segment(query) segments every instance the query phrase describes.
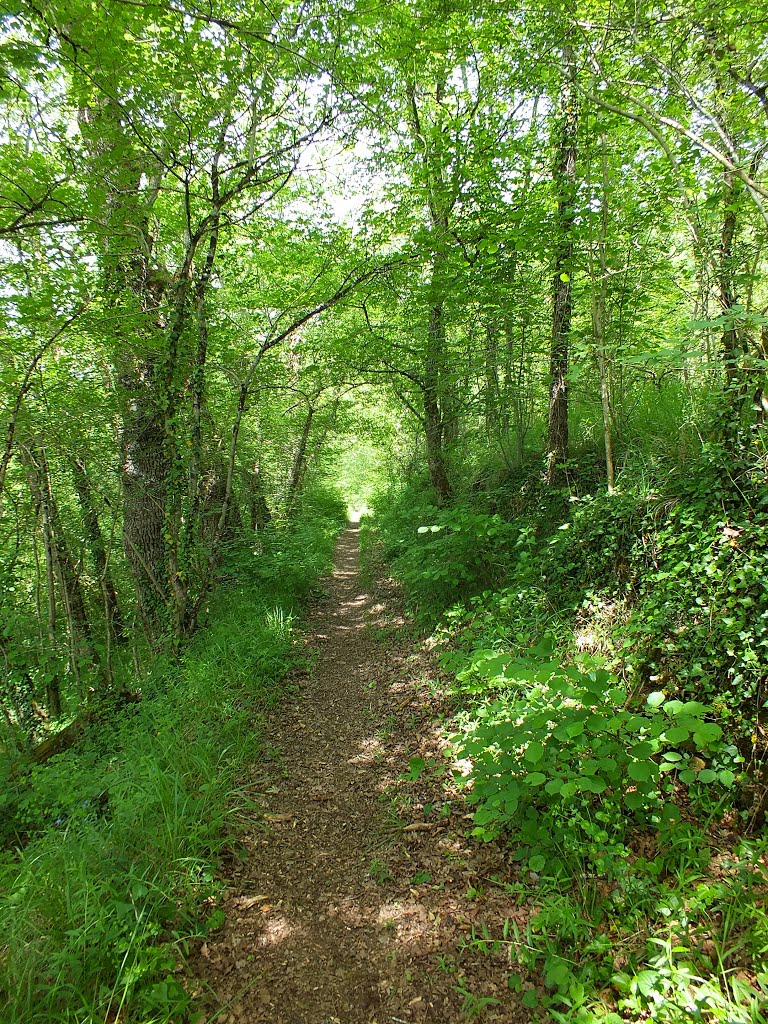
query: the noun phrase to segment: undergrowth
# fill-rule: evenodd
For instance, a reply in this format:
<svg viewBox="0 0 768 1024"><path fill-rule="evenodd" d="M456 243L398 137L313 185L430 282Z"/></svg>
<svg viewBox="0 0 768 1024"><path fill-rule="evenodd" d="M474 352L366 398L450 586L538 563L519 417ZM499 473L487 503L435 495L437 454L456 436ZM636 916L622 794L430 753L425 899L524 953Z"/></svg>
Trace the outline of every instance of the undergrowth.
<svg viewBox="0 0 768 1024"><path fill-rule="evenodd" d="M704 445L685 473L609 495L573 477L568 490L548 491L535 477L487 492L472 490L440 509L414 484L382 497L364 531L365 561L373 568L387 567L402 582L410 608L431 636L458 709L453 725L454 777L472 808L475 839L510 843L518 869L497 882L530 904L529 924L523 931L511 920L502 935L474 935L475 951L508 949L511 987L526 982L526 1006L557 1021L717 1021L752 1024L768 1021L768 844L764 836L768 613L768 494L764 470L748 455Z"/></svg>
<svg viewBox="0 0 768 1024"><path fill-rule="evenodd" d="M159 658L141 681L141 701L95 719L81 745L41 766L16 771L3 790L3 852L0 856L0 997L3 1024L89 1024L95 1020L159 1024L183 1020L190 1004L180 969L191 938L218 926L216 862L236 842L238 813L246 799L237 786L243 766L258 756L260 716L282 694L282 679L298 657L294 642L296 612L330 564L333 542L345 516L340 502L325 498L308 502L298 523L243 539L228 552L221 588L212 600L206 625L177 663Z"/></svg>

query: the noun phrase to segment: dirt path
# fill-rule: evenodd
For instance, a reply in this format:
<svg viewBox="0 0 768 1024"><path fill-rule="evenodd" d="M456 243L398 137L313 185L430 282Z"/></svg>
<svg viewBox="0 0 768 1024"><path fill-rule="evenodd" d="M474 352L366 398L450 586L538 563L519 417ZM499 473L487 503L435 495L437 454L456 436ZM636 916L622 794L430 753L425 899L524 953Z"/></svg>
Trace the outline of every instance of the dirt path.
<svg viewBox="0 0 768 1024"><path fill-rule="evenodd" d="M507 946L484 954L471 946L473 924L500 936L503 921L521 914L503 883L512 879L513 869L502 850L468 843L465 805L447 800L440 784L424 773L419 779L405 780L410 758L441 756L435 719L441 702L427 682L431 666L426 652L408 641L392 592L371 595L363 589L358 572L358 530L352 525L341 537L327 597L311 613L309 642L318 660L292 705L284 702L267 725L273 754L254 771L253 798L266 808L245 840L247 858L229 880L226 924L203 945L194 962L209 1017L220 1024L269 1022L273 1024L387 1024L393 1022L525 1021L528 1015L506 983L510 968Z"/></svg>

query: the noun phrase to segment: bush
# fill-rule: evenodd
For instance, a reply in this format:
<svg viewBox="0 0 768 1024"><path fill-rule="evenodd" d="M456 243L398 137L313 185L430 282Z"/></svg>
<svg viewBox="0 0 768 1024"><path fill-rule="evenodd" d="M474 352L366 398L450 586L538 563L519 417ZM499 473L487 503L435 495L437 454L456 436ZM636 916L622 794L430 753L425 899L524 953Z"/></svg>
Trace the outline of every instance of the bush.
<svg viewBox="0 0 768 1024"><path fill-rule="evenodd" d="M667 701L661 690L649 695L641 709L633 710L628 692L606 669L565 666L552 659L552 645L543 645L523 660L504 653L479 651L459 677L460 685L484 679L487 688L502 688L498 696L461 716L462 731L454 738L460 758L469 763L470 802L477 805L474 834L483 839L493 838L504 828L533 851L533 860L556 871L573 870L572 856L589 856L602 873L610 872L611 851L622 852L625 835L635 824L667 828L681 820L672 800L677 785L732 788L735 778L733 753L723 747L721 727L708 719L711 710L698 702Z"/></svg>

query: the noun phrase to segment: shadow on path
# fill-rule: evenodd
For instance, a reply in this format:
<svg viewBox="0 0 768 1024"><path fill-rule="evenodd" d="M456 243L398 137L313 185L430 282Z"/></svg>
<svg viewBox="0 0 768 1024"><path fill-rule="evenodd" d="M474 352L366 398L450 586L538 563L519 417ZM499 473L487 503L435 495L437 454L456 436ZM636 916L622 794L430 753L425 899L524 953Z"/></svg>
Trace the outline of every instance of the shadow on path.
<svg viewBox="0 0 768 1024"><path fill-rule="evenodd" d="M465 976L456 953L458 935L471 936L472 911L465 899L472 852L449 819L429 824L421 812L411 824L403 820L403 804L392 796L415 753L440 752L425 675L429 668L425 653L394 632L404 624L387 599L380 600L362 588L358 571L358 528L351 524L338 543L335 570L327 585L328 595L310 614L310 641L317 660L294 705L282 704L269 723L270 759L256 768L252 781L254 801L268 806L244 840L249 857L229 884L226 926L203 945L194 966L214 999L217 1024L246 1021L250 1024L384 1024L391 1021L458 1022L466 1020L460 988ZM487 1021L514 1021L526 1019L506 987L497 962L486 963L477 983L496 994L500 978L503 998L482 1017ZM409 813L424 808L412 795L404 799ZM507 899L502 910L508 916L516 911Z"/></svg>

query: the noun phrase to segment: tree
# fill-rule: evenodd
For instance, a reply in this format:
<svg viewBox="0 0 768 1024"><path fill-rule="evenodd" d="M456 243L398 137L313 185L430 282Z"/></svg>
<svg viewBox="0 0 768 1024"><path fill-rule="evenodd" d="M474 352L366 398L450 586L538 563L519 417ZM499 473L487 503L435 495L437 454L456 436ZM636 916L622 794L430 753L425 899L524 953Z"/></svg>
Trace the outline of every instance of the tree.
<svg viewBox="0 0 768 1024"><path fill-rule="evenodd" d="M574 248L573 232L576 219L577 179L576 173L578 116L575 82L576 74L575 57L569 41L563 43L562 56L564 69L559 116L554 142L555 162L552 179L557 206L555 226L555 254L552 290L552 340L551 344L546 479L549 486L558 483L563 477L563 464L568 458L568 377L570 334L572 315L572 284Z"/></svg>

